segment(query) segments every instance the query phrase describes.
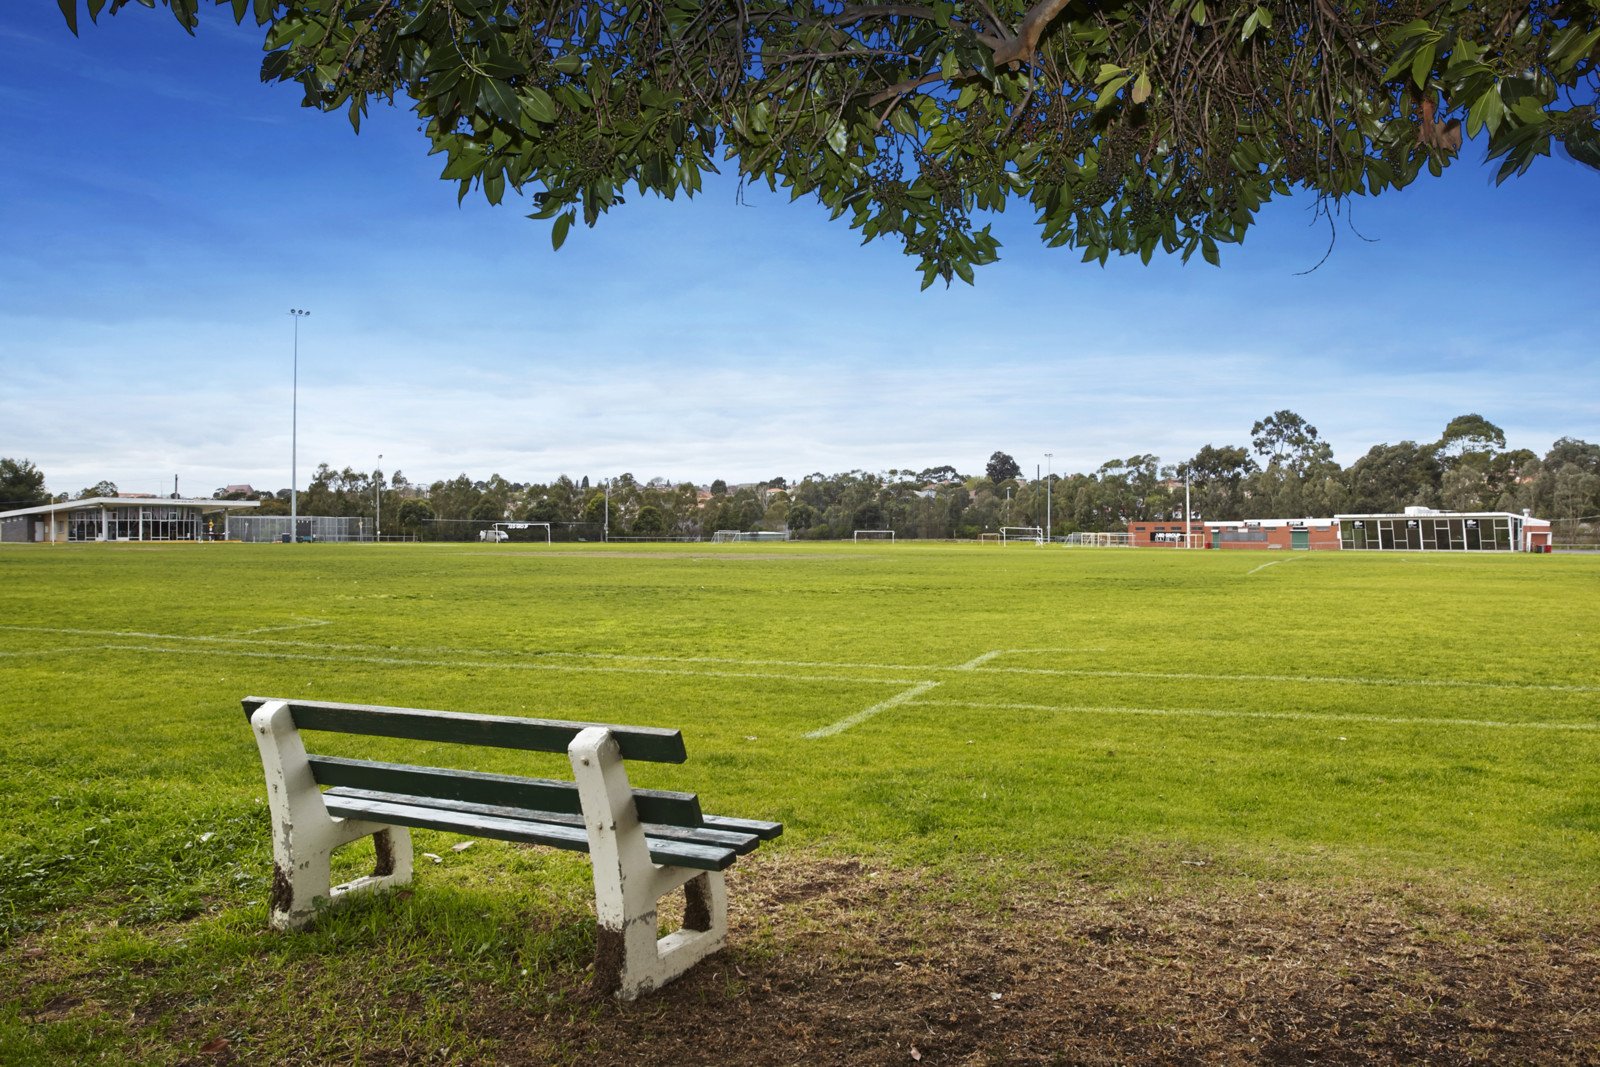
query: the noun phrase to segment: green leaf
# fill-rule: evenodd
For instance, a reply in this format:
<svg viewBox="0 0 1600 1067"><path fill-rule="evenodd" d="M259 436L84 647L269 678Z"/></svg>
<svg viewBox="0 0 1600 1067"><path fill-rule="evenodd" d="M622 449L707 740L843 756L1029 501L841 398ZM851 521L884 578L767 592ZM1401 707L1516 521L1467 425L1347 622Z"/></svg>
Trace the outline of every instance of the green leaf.
<svg viewBox="0 0 1600 1067"><path fill-rule="evenodd" d="M460 180L467 181L481 170L483 159L481 152L473 149L465 149L453 157L442 172L440 177L445 180Z"/></svg>
<svg viewBox="0 0 1600 1067"><path fill-rule="evenodd" d="M477 100L477 105L480 110L488 112L503 122L516 123L521 109L516 95L510 87L503 82L490 78L481 79Z"/></svg>
<svg viewBox="0 0 1600 1067"><path fill-rule="evenodd" d="M1134 83L1131 93L1131 98L1134 104L1142 104L1148 99L1152 91L1150 79L1147 73L1141 73Z"/></svg>
<svg viewBox="0 0 1600 1067"><path fill-rule="evenodd" d="M1269 29L1272 24L1272 16L1269 10L1260 6L1256 6L1243 25L1240 41L1247 40L1259 29Z"/></svg>
<svg viewBox="0 0 1600 1067"><path fill-rule="evenodd" d="M1202 237L1202 255L1207 262L1214 266L1220 266L1220 256L1217 245L1215 240L1209 236Z"/></svg>
<svg viewBox="0 0 1600 1067"><path fill-rule="evenodd" d="M1097 112L1115 101L1117 93L1128 81L1130 76L1126 74L1114 79L1102 88L1094 103L1094 108Z"/></svg>
<svg viewBox="0 0 1600 1067"><path fill-rule="evenodd" d="M843 157L848 141L848 133L844 124L840 122L835 124L828 133L827 142L829 146L836 155Z"/></svg>
<svg viewBox="0 0 1600 1067"><path fill-rule="evenodd" d="M77 0L58 0L58 6L70 30L74 35L78 35L77 14Z"/></svg>
<svg viewBox="0 0 1600 1067"><path fill-rule="evenodd" d="M1206 24L1207 16L1207 11L1204 0L1195 0L1194 4L1191 6L1189 14L1192 21L1196 24L1202 26Z"/></svg>
<svg viewBox="0 0 1600 1067"><path fill-rule="evenodd" d="M1100 66L1099 71L1095 79L1095 84L1102 84L1120 75L1126 73L1126 69L1114 63L1105 63Z"/></svg>
<svg viewBox="0 0 1600 1067"><path fill-rule="evenodd" d="M1411 68L1412 77L1418 88L1425 88L1436 56L1437 42L1431 42L1418 49L1412 61Z"/></svg>
<svg viewBox="0 0 1600 1067"><path fill-rule="evenodd" d="M520 95L521 113L536 123L546 125L554 122L557 116L556 108L553 100L543 89L535 86L525 88Z"/></svg>
<svg viewBox="0 0 1600 1067"><path fill-rule="evenodd" d="M583 60L580 55L570 54L561 57L553 61L551 65L558 72L569 75L575 75L581 73L583 66Z"/></svg>
<svg viewBox="0 0 1600 1067"><path fill-rule="evenodd" d="M575 218L575 212L570 210L557 217L552 230L552 249L558 251L562 246L567 236L569 230Z"/></svg>
<svg viewBox="0 0 1600 1067"><path fill-rule="evenodd" d="M1505 110L1497 88L1491 87L1480 94L1469 110L1468 119L1468 135L1476 135L1479 130L1486 126L1492 135L1497 131L1505 114Z"/></svg>

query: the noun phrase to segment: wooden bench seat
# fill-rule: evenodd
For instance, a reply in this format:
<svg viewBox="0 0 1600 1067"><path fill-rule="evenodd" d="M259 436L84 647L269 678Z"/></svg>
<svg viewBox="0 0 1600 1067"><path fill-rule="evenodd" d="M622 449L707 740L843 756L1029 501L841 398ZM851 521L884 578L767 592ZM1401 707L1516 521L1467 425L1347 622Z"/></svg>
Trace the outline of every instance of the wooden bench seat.
<svg viewBox="0 0 1600 1067"><path fill-rule="evenodd" d="M595 981L626 1000L656 988L722 945L726 935L726 897L722 871L783 830L778 822L703 815L696 794L631 788L622 762L624 758L681 763L686 757L680 733L662 729L335 703L250 697L242 701L262 754L273 820L275 867L270 920L277 929L303 928L323 909L352 893L404 884L413 874L410 828L423 828L587 852L593 863L599 931ZM307 754L300 731L323 731L549 752L567 752L574 781ZM370 835L378 857L373 875L332 886L329 856L337 847ZM682 887L686 898L684 928L658 940L656 911L660 897Z"/></svg>

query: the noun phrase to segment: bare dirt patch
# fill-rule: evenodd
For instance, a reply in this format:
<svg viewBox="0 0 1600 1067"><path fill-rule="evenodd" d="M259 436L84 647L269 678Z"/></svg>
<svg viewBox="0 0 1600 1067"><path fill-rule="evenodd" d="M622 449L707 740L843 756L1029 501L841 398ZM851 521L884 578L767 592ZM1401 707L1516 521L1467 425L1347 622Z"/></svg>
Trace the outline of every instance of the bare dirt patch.
<svg viewBox="0 0 1600 1067"><path fill-rule="evenodd" d="M596 991L571 956L528 963L540 971L517 981L487 980L465 960L438 949L373 971L370 944L358 943L330 954L238 960L189 987L167 973L183 956L127 962L114 972L74 967L41 936L14 943L0 970L0 997L17 1005L24 1028L92 1027L123 1036L122 1050L136 1060L180 1064L279 1063L610 1065L820 1065L1381 1064L1600 1064L1600 920L1579 910L1544 911L1526 900L1407 884L1312 886L1238 877L1098 880L1017 872L1001 861L955 879L917 869L781 852L746 858L730 876L732 945L666 988L631 1005ZM552 920L578 933L580 909ZM181 922L156 936L185 934Z"/></svg>
<svg viewBox="0 0 1600 1067"><path fill-rule="evenodd" d="M1401 888L1328 892L1261 883L1169 898L1137 897L1083 881L965 903L912 872L784 855L735 874L732 947L664 990L631 1006L584 994L591 1009L533 1018L491 994L480 999L470 1025L504 1063L663 1064L851 1064L1374 1063L1600 1063L1600 959L1594 927L1553 921L1537 928L1422 906Z"/></svg>

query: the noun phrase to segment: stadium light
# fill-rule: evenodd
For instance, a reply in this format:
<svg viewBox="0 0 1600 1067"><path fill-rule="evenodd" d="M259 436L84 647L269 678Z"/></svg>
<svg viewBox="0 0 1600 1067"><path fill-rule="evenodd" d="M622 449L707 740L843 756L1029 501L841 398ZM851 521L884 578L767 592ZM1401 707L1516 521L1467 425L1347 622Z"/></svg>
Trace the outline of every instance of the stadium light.
<svg viewBox="0 0 1600 1067"><path fill-rule="evenodd" d="M298 366L298 326L300 319L311 314L308 310L290 308L289 313L294 319L294 350L292 388L291 478L291 543L298 541L297 530L297 388Z"/></svg>
<svg viewBox="0 0 1600 1067"><path fill-rule="evenodd" d="M375 480L375 542L381 543L381 508L382 466L383 454L379 453L378 458L378 468Z"/></svg>
<svg viewBox="0 0 1600 1067"><path fill-rule="evenodd" d="M1047 515L1045 529L1045 538L1048 545L1051 535L1051 516L1052 486L1051 481L1053 453L1047 451L1045 455L1047 460L1046 468L1047 506Z"/></svg>

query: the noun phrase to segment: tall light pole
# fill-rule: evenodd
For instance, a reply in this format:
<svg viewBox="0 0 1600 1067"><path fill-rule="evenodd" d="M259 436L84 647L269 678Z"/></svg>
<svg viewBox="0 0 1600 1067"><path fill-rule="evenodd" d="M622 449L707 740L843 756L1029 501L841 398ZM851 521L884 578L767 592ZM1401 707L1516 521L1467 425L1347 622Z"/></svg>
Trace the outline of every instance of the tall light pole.
<svg viewBox="0 0 1600 1067"><path fill-rule="evenodd" d="M1046 451L1047 466L1046 482L1047 490L1047 517L1045 531L1046 544L1050 543L1051 529L1052 475L1052 467L1053 453Z"/></svg>
<svg viewBox="0 0 1600 1067"><path fill-rule="evenodd" d="M378 468L375 480L375 542L381 542L381 516L382 464L383 454L379 453L378 458Z"/></svg>
<svg viewBox="0 0 1600 1067"><path fill-rule="evenodd" d="M292 308L289 312L294 321L294 354L292 388L291 480L291 542L298 541L297 510L297 388L298 366L298 324L301 318L309 316L310 311Z"/></svg>
<svg viewBox="0 0 1600 1067"><path fill-rule="evenodd" d="M1190 475L1186 472L1184 481L1185 493L1185 503L1184 514L1185 518L1184 543L1185 548L1192 548L1192 511L1190 505Z"/></svg>

